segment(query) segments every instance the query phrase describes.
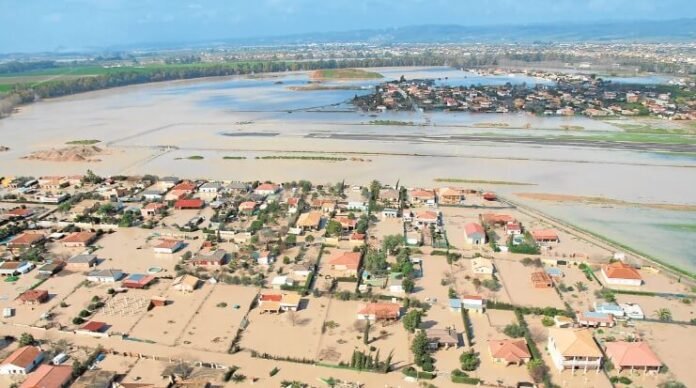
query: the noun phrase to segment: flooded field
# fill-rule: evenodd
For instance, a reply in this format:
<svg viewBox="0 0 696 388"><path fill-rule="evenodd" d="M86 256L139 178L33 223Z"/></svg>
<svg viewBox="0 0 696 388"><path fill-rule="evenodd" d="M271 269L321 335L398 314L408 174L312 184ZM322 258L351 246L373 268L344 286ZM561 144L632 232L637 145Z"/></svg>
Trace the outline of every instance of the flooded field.
<svg viewBox="0 0 696 388"><path fill-rule="evenodd" d="M152 174L243 180L269 179L279 181L305 179L321 182L344 180L362 184L373 178L392 184L399 180L407 186L445 184L433 181L437 178L450 178L509 181L533 184L533 190L527 191L608 197L627 201L696 204L696 158L692 155L677 156L645 150L606 148L598 144L549 144L536 141L524 141L524 137L575 136L616 133L622 129L610 123L579 117L538 117L526 114L485 114L434 112L408 112L369 114L354 111L349 101L356 95L368 93L380 81L400 78L439 78L438 83L453 85L523 83L530 85L547 81L521 76L483 76L448 68L390 68L377 70L385 76L384 80L334 81L321 83L331 90L295 90L309 84L307 73L286 73L256 77L213 79L142 85L88 93L36 103L0 122L1 145L11 149L0 153L0 175L48 175L82 173L89 168L100 174ZM544 210L678 265L696 267L695 247L687 235L694 230L668 224L693 225L696 214L617 207L609 209L591 206L562 204ZM98 139L107 152L98 156L99 162L60 162L21 159L32 152L63 147L68 140ZM255 159L260 157L292 154L344 156L344 161ZM521 136L522 141L513 144L502 140L474 140L475 136L488 135ZM508 194L522 190L508 185L487 187ZM395 120L409 125L375 125L374 120ZM565 125L582 128L574 131L563 130ZM222 159L227 156L247 159ZM551 206L534 202L534 206Z"/></svg>

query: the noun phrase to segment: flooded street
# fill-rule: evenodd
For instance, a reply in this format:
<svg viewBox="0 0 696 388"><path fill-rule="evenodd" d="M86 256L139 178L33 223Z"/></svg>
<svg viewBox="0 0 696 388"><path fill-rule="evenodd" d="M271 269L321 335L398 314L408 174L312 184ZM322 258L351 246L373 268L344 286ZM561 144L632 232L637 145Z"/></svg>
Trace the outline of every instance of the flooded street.
<svg viewBox="0 0 696 388"><path fill-rule="evenodd" d="M620 129L608 123L581 117L538 117L527 114L485 114L434 112L402 112L378 114L357 113L348 102L353 96L369 93L376 84L388 79L439 78L438 83L453 85L523 83L530 85L549 82L524 76L483 76L448 68L376 69L386 77L382 80L324 82L322 86L338 86L339 90L294 90L290 88L309 84L307 73L290 73L251 78L231 78L141 85L81 94L34 104L0 122L0 132L9 151L0 153L0 175L49 175L82 173L89 168L100 174L151 174L238 180L291 180L308 179L321 183L342 180L364 184L374 178L393 185L398 180L406 186L436 186L435 177L523 182L534 186L485 186L510 196L522 191L608 197L627 201L684 204L696 204L696 158L638 150L524 141L515 142L476 140L476 136L489 135L539 137L585 135L589 133L614 133ZM526 203L582 227L605 233L608 237L685 268L696 269L696 248L692 239L695 213L620 207L605 208L592 205L553 204L527 200ZM31 152L64 146L67 141L98 138L107 149L100 162L54 162L20 159ZM258 160L257 156L286 154L290 152L345 156L349 160L337 162L314 160ZM374 125L373 120L404 121L410 125ZM577 131L563 130L564 125L583 127ZM202 160L187 160L191 155L202 156ZM222 159L226 156L247 159Z"/></svg>

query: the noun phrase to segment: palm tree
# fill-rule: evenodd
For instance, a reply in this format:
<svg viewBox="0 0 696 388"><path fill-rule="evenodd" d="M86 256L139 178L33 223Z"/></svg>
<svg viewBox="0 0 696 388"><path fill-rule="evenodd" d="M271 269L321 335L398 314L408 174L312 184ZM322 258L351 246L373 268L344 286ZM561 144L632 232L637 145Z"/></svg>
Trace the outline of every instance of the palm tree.
<svg viewBox="0 0 696 388"><path fill-rule="evenodd" d="M575 283L575 285L576 289L580 292L586 291L588 289L586 285L583 282L579 281Z"/></svg>
<svg viewBox="0 0 696 388"><path fill-rule="evenodd" d="M672 314L670 310L666 308L662 308L658 310L657 309L656 314L657 316L660 321L671 321L672 319Z"/></svg>

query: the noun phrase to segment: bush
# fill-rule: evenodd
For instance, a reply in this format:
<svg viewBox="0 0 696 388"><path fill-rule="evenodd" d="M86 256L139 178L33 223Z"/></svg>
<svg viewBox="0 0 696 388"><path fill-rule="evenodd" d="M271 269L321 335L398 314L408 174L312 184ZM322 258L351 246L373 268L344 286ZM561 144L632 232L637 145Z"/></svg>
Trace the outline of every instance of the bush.
<svg viewBox="0 0 696 388"><path fill-rule="evenodd" d="M457 383L473 385L477 385L483 381L477 378L470 377L464 372L458 369L456 369L451 372L451 380L453 383Z"/></svg>
<svg viewBox="0 0 696 388"><path fill-rule="evenodd" d="M544 316L541 321L542 325L546 327L549 327L554 326L554 322L553 318L546 316Z"/></svg>
<svg viewBox="0 0 696 388"><path fill-rule="evenodd" d="M508 324L504 329L504 333L510 337L515 338L520 338L525 336L525 330L520 325L516 324Z"/></svg>
<svg viewBox="0 0 696 388"><path fill-rule="evenodd" d="M88 311L86 310L82 310L79 312L79 316L83 318L90 316L92 314Z"/></svg>
<svg viewBox="0 0 696 388"><path fill-rule="evenodd" d="M632 383L632 380L629 378L625 376L621 376L620 378L619 376L618 382L622 384L629 385Z"/></svg>
<svg viewBox="0 0 696 388"><path fill-rule="evenodd" d="M480 364L480 360L478 354L471 350L467 351L469 352L464 352L460 357L460 361L462 370L467 371L473 371L477 369Z"/></svg>
<svg viewBox="0 0 696 388"><path fill-rule="evenodd" d="M79 317L74 317L72 321L73 324L78 325L83 324L85 322L84 319L83 319Z"/></svg>
<svg viewBox="0 0 696 388"><path fill-rule="evenodd" d="M279 371L279 368L275 367L269 372L269 376L272 377L276 375Z"/></svg>

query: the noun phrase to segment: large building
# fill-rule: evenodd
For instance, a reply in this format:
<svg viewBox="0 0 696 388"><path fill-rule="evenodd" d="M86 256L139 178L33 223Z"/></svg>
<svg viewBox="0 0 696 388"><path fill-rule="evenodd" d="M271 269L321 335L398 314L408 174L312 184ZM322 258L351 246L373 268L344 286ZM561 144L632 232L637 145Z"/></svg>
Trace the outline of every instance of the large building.
<svg viewBox="0 0 696 388"><path fill-rule="evenodd" d="M571 369L572 371L579 370L586 372L589 370L595 370L599 373L603 359L603 354L594 339L590 331L585 329L572 329L550 328L547 348L555 367L559 370Z"/></svg>

